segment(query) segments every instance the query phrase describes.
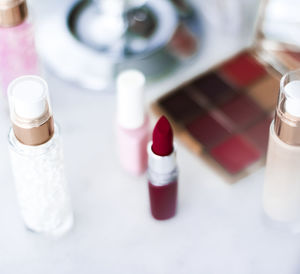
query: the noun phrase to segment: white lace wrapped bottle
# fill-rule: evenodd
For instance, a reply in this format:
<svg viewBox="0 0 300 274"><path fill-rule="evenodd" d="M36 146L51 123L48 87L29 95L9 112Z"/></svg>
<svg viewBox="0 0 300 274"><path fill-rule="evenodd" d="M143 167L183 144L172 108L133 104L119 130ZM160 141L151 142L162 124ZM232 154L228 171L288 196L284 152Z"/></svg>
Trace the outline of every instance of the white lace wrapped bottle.
<svg viewBox="0 0 300 274"><path fill-rule="evenodd" d="M54 123L49 99L47 83L39 77L35 76L25 76L15 79L9 86L8 91L12 128L9 133L9 141L12 169L14 177L18 200L23 218L27 228L35 232L47 234L55 236L59 236L69 231L73 224L73 216L67 183L64 172L62 146L60 140L58 128Z"/></svg>

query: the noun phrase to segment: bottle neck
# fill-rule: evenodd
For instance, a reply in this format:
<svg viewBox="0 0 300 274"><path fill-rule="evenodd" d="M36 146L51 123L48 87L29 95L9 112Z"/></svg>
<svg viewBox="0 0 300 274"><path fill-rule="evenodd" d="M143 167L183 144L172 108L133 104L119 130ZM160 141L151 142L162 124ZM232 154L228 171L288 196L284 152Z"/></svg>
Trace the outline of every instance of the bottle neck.
<svg viewBox="0 0 300 274"><path fill-rule="evenodd" d="M21 127L15 124L13 124L13 129L15 136L19 142L20 142L25 145L34 146L40 145L45 143L51 139L54 133L54 121L52 115L49 119L39 126L38 127L24 128Z"/></svg>
<svg viewBox="0 0 300 274"><path fill-rule="evenodd" d="M27 5L25 0L17 1L11 3L0 5L0 27L6 28L11 27L13 27L19 25L23 23L27 17L28 13Z"/></svg>
<svg viewBox="0 0 300 274"><path fill-rule="evenodd" d="M279 139L285 143L291 145L300 146L300 122L299 118L293 116L286 112L281 111L285 108L281 104L285 104L282 101L279 106L276 110L275 118L274 123L274 130Z"/></svg>

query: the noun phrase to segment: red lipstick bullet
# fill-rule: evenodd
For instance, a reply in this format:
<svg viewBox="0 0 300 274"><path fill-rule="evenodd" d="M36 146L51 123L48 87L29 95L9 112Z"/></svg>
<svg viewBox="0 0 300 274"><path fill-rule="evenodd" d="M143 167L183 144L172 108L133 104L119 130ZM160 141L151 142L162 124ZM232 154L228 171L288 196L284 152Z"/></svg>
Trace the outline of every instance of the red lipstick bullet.
<svg viewBox="0 0 300 274"><path fill-rule="evenodd" d="M162 220L168 219L174 216L176 212L177 196L177 191L178 185L177 181L178 173L176 162L176 153L173 144L173 132L170 124L166 117L162 116L157 123L153 131L153 141L148 144L148 182L150 201L151 211L152 215L155 219Z"/></svg>

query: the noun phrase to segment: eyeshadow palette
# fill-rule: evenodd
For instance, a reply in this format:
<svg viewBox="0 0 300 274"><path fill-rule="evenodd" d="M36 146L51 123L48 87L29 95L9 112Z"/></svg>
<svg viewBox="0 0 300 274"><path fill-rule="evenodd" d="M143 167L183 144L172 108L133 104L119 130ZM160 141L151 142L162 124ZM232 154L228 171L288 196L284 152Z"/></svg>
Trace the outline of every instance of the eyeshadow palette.
<svg viewBox="0 0 300 274"><path fill-rule="evenodd" d="M154 111L159 115L164 114L170 119L177 135L191 150L200 155L226 177L230 181L235 181L253 171L256 167L261 166L264 162L268 141L268 133L278 95L280 75L260 63L248 50L241 53L224 63L184 85L177 88L158 99L152 106Z"/></svg>
<svg viewBox="0 0 300 274"><path fill-rule="evenodd" d="M264 0L258 3L257 17L254 24L253 41L251 47L236 55L201 75L159 98L152 106L153 110L159 115L163 114L167 116L172 123L176 135L194 152L202 157L232 182L250 173L265 162L265 156L267 151L269 128L276 105L279 88L279 81L282 75L288 71L300 68L300 49L299 45L289 43L285 35L274 38L265 24L270 17L265 15L273 14L270 10L270 1Z"/></svg>
<svg viewBox="0 0 300 274"><path fill-rule="evenodd" d="M280 63L280 64L285 66L288 70L292 70L299 69L300 65L300 49L295 50L293 51L285 49L281 49L283 50L274 50L273 49L272 54Z"/></svg>

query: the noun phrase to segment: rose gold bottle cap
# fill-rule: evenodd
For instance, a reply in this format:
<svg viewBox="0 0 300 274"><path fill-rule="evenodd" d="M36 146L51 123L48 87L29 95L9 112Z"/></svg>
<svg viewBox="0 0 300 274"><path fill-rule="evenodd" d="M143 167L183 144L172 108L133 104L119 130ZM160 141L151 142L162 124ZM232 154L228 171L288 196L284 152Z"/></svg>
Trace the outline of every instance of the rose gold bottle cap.
<svg viewBox="0 0 300 274"><path fill-rule="evenodd" d="M47 83L41 78L37 76L29 76L20 77L11 82L8 88L8 94L10 109L10 115L15 135L18 140L24 144L29 145L37 145L42 144L50 140L54 132L53 122Z"/></svg>
<svg viewBox="0 0 300 274"><path fill-rule="evenodd" d="M19 25L26 19L28 11L27 8L26 1L24 0L0 0L0 27L11 27Z"/></svg>

